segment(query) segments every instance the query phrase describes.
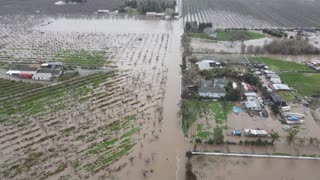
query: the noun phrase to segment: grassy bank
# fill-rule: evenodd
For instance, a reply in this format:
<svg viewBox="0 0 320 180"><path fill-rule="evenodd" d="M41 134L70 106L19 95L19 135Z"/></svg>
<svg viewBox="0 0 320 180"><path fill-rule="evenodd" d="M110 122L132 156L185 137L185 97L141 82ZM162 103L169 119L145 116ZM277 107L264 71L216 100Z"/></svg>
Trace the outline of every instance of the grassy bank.
<svg viewBox="0 0 320 180"><path fill-rule="evenodd" d="M254 32L246 31L230 31L226 32L222 31L218 31L217 34L216 40L221 41L229 41L246 40L250 40L263 38L266 37L262 34Z"/></svg>
<svg viewBox="0 0 320 180"><path fill-rule="evenodd" d="M204 33L187 33L186 35L190 37L203 39L214 40L214 38L213 38L208 35Z"/></svg>
<svg viewBox="0 0 320 180"><path fill-rule="evenodd" d="M265 64L275 71L308 71L312 72L312 70L308 67L306 65L295 62L290 61L286 61L278 59L275 59L267 57L252 57L248 59L253 63L261 63Z"/></svg>
<svg viewBox="0 0 320 180"><path fill-rule="evenodd" d="M204 33L187 33L187 37L188 36L195 38L205 39L221 41L233 41L246 40L250 40L263 38L266 37L262 34L254 32L246 31L232 31L226 32L222 31L218 31L217 33L217 37L215 38L213 38L208 35Z"/></svg>
<svg viewBox="0 0 320 180"><path fill-rule="evenodd" d="M302 95L306 95L308 96L320 93L320 74L314 73L281 73L280 76L283 82L288 84L295 89Z"/></svg>

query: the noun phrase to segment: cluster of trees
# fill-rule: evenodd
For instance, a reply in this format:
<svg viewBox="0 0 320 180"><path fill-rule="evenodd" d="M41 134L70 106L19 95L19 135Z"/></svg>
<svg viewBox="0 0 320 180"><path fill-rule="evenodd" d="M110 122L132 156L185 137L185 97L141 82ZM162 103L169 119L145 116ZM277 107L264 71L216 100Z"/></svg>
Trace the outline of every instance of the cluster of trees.
<svg viewBox="0 0 320 180"><path fill-rule="evenodd" d="M138 8L138 4L136 0L127 0L126 2L125 0L124 6L126 7L130 7L135 9Z"/></svg>
<svg viewBox="0 0 320 180"><path fill-rule="evenodd" d="M308 40L296 39L287 39L285 40L275 40L270 43L265 45L264 48L265 51L269 53L276 54L282 54L286 55L291 54L289 55L308 54L320 54L320 49L319 49L308 43Z"/></svg>
<svg viewBox="0 0 320 180"><path fill-rule="evenodd" d="M248 72L249 73L245 73L242 78L242 80L248 83L256 86L260 88L262 88L262 83L259 77L256 75L252 73Z"/></svg>
<svg viewBox="0 0 320 180"><path fill-rule="evenodd" d="M235 68L231 68L225 67L227 68L212 68L214 69L200 71L200 75L204 76L207 80L208 79L215 77L231 77L240 78L240 76L241 72L237 71Z"/></svg>
<svg viewBox="0 0 320 180"><path fill-rule="evenodd" d="M288 34L283 32L279 30L273 29L263 29L262 32L270 35L276 37L282 38L283 37L287 37L288 35Z"/></svg>
<svg viewBox="0 0 320 180"><path fill-rule="evenodd" d="M232 86L232 82L228 82L228 85L225 87L226 91L226 96L224 98L225 100L230 101L235 101L239 99L240 97L240 90L238 89L234 89Z"/></svg>
<svg viewBox="0 0 320 180"><path fill-rule="evenodd" d="M199 24L195 21L191 22L186 22L185 28L185 32L190 33L190 32L199 33L203 33L204 31L204 29L208 28L212 28L212 23L199 23Z"/></svg>
<svg viewBox="0 0 320 180"><path fill-rule="evenodd" d="M241 53L254 54L262 54L266 53L275 54L292 55L307 54L320 54L320 49L310 44L309 44L307 39L304 40L300 38L296 38L298 39L294 39L274 40L269 44L265 44L263 47L259 46L255 46L251 45L247 46L246 45L242 43L241 46Z"/></svg>
<svg viewBox="0 0 320 180"><path fill-rule="evenodd" d="M119 12L125 12L125 8L128 7L135 9L141 14L146 14L146 12L163 12L168 8L174 9L176 5L176 1L168 2L164 1L148 0L144 0L139 3L135 0L129 0L125 1L123 5L122 5L118 8Z"/></svg>
<svg viewBox="0 0 320 180"><path fill-rule="evenodd" d="M182 57L182 64L181 66L182 72L183 74L186 70L187 62L187 57L191 56L192 52L191 46L190 45L190 41L191 41L189 37L185 35L183 35L181 41L181 43L183 48Z"/></svg>
<svg viewBox="0 0 320 180"><path fill-rule="evenodd" d="M256 46L250 45L248 46L244 46L244 48L246 47L246 49L240 49L244 52L241 53L244 53L246 51L246 53L249 54L263 54L265 51L263 47L259 46Z"/></svg>
<svg viewBox="0 0 320 180"><path fill-rule="evenodd" d="M146 14L146 12L163 12L168 8L174 9L176 4L177 3L175 1L171 2L160 1L162 2L151 0L146 0L141 2L138 8L138 11L142 14Z"/></svg>

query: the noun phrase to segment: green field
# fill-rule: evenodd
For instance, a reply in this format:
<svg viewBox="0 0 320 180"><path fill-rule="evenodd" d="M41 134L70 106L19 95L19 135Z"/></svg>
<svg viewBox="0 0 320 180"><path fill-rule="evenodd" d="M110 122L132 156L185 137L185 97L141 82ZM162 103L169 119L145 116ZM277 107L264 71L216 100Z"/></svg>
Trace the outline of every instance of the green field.
<svg viewBox="0 0 320 180"><path fill-rule="evenodd" d="M222 31L218 31L216 40L221 41L231 41L246 40L250 40L263 38L266 37L262 34L254 32L246 31L230 31L226 32Z"/></svg>
<svg viewBox="0 0 320 180"><path fill-rule="evenodd" d="M301 95L306 95L308 96L316 94L320 94L320 74L314 73L281 73L280 76L283 82L288 84L290 86L297 90Z"/></svg>
<svg viewBox="0 0 320 180"><path fill-rule="evenodd" d="M57 54L55 58L58 61L72 65L80 66L85 67L100 67L104 65L109 63L110 62L106 59L105 54L104 52L96 51L85 51L75 52L67 51L60 54Z"/></svg>
<svg viewBox="0 0 320 180"><path fill-rule="evenodd" d="M308 71L312 72L312 70L308 67L306 65L294 62L275 59L267 57L252 57L248 59L253 63L262 63L270 67L272 70L277 71Z"/></svg>
<svg viewBox="0 0 320 180"><path fill-rule="evenodd" d="M206 39L222 41L231 41L246 40L250 40L263 38L266 37L262 34L254 32L246 31L232 31L226 32L222 31L218 31L217 33L217 37L215 38L213 38L208 35L204 33L187 33L187 36L193 37L195 38Z"/></svg>
<svg viewBox="0 0 320 180"><path fill-rule="evenodd" d="M20 81L9 80L0 78L0 98L16 94L23 93L26 91L37 88L42 87L42 85L37 83L28 83Z"/></svg>
<svg viewBox="0 0 320 180"><path fill-rule="evenodd" d="M194 38L207 39L213 40L213 38L208 35L204 33L187 33L186 35Z"/></svg>

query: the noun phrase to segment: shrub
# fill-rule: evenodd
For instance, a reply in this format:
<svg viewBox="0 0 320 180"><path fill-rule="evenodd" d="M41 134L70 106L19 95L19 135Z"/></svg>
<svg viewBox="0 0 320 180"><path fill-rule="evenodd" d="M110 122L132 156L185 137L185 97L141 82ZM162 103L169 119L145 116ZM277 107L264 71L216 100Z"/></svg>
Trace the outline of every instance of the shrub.
<svg viewBox="0 0 320 180"><path fill-rule="evenodd" d="M195 139L195 141L197 144L202 143L202 140L200 138L196 138L198 139Z"/></svg>

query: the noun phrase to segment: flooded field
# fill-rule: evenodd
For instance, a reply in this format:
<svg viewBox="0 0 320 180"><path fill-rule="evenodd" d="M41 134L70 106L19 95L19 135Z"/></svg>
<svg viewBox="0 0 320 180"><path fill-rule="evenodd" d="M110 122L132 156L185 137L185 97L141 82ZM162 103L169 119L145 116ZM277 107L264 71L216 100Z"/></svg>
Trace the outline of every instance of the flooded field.
<svg viewBox="0 0 320 180"><path fill-rule="evenodd" d="M319 178L320 174L317 167L320 165L320 161L308 160L294 160L272 159L245 158L227 157L198 156L197 156L191 157L192 169L193 173L197 176L198 179L210 179L227 180L236 179L240 180L253 179L270 180L268 179L281 180L296 180L305 179L316 180Z"/></svg>
<svg viewBox="0 0 320 180"><path fill-rule="evenodd" d="M267 38L263 38L254 40L247 40L242 42L238 41L230 43L231 42L221 41L206 40L204 39L192 38L191 42L190 44L192 48L194 53L240 53L241 51L241 44L243 43L247 47L251 45L254 46L258 46L263 47L264 44L272 42L272 38L265 37Z"/></svg>
<svg viewBox="0 0 320 180"><path fill-rule="evenodd" d="M71 90L67 84L58 85L63 87L62 96L57 99L52 99L53 95L46 93L52 91L50 87L44 89L41 97L32 95L25 97L28 93L16 95L14 99L7 99L1 103L7 104L18 102L17 107L28 113L23 116L16 110L6 106L7 111L1 111L1 179L9 179L13 178L22 179L26 177L57 179L65 178L80 179L84 178L139 179L146 177L157 179L183 177L184 168L179 166L180 162L184 160L184 153L187 146L180 129L178 113L179 109L180 89L180 37L182 33L182 28L180 22L126 19L68 19L64 18L33 16L24 18L16 16L10 16L0 19L2 42L0 57L1 62L5 64L19 63L32 63L55 60L56 54L66 51L105 51L105 58L119 69L111 75L106 75L99 73L73 80L71 88L83 89L81 97ZM124 27L131 27L138 24L138 28L125 31ZM47 101L50 106L39 107L37 103L43 103ZM32 104L24 104L30 98L36 98ZM66 24L70 27L64 30L60 28Z"/></svg>
<svg viewBox="0 0 320 180"><path fill-rule="evenodd" d="M106 1L96 0L83 3L58 7L50 5L56 2L51 0L45 1L34 0L29 4L18 4L15 0L0 7L0 80L1 92L0 101L0 179L130 179L134 180L149 179L156 180L171 179L186 180L185 164L187 160L184 154L195 146L183 134L180 114L181 78L181 36L183 32L183 20L167 21L157 19L123 16L112 16L94 15L89 17L84 14L93 14L98 9L111 9L123 1ZM194 172L199 179L249 179L300 179L307 177L318 179L319 161L278 160L268 159L210 157L196 156L191 158ZM17 64L38 64L51 61L59 61L73 54L86 55L87 51L97 53L102 57L93 70L85 64L79 76L63 82L51 82L31 85L24 81L10 81L6 79L5 70ZM302 147L298 144L287 146L285 139L286 132L281 131L279 145L263 147L247 146L224 146L199 144L196 150L257 153L287 152L293 154L318 154L319 149L315 146ZM274 118L263 119L258 117L252 118L247 115L229 113L227 122L230 130L246 128L253 125L260 128L281 130L280 123ZM202 59L209 58L212 54L220 60L246 64L248 60L242 56L224 55L219 56L205 50L227 50L222 43L213 45L199 40L192 40L191 45ZM319 137L319 128L311 116L310 112L297 105L295 110L307 113L306 122L299 137ZM262 44L266 39L244 42L250 44ZM49 15L53 12L63 13L70 10L70 15ZM75 62L66 62L80 69L83 64ZM239 52L238 45L229 52ZM226 140L235 141L235 137L226 137ZM37 11L38 15L29 15ZM28 15L20 16L20 12Z"/></svg>

